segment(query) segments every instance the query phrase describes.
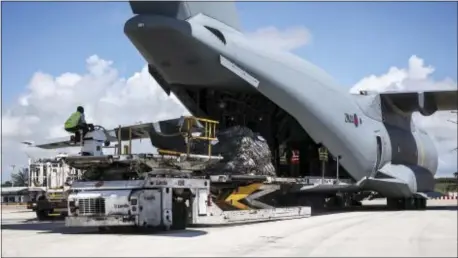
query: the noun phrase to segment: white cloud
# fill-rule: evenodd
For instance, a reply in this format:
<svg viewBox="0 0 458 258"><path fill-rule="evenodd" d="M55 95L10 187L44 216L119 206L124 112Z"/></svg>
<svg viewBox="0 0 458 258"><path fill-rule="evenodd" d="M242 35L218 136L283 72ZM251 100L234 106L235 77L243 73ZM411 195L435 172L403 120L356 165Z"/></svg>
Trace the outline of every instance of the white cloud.
<svg viewBox="0 0 458 258"><path fill-rule="evenodd" d="M102 59L95 54L86 60L87 73L77 74L69 72L57 76L53 76L44 72L37 72L33 74L27 88L17 101L17 104L2 111L2 164L3 176L9 177L9 164L27 164L27 154L34 157L41 156L49 156L54 154L58 151L45 151L34 148L27 148L18 142L26 140L38 141L48 138L53 138L70 135L63 130L63 125L66 119L79 105L84 106L87 120L96 124L100 124L107 128L111 128L120 124L132 124L140 121L147 122L176 117L188 112L174 96L168 97L150 75L145 67L127 79L120 77L112 61ZM294 28L283 31L270 27L248 34L253 38L274 47L289 50L302 46L309 41L309 33L304 28ZM153 151L149 141L144 140L142 144L133 145L135 151ZM59 151L71 151L68 149Z"/></svg>
<svg viewBox="0 0 458 258"><path fill-rule="evenodd" d="M22 152L27 150L28 154L33 156L40 155L48 156L56 153L56 151L43 151L24 147L19 145L19 141L28 140L38 141L48 138L54 138L70 135L63 130L63 124L68 116L75 111L78 105L84 105L88 122L92 122L111 128L120 124L132 124L139 121L155 121L179 116L188 112L174 97L168 97L149 74L146 67L126 80L118 76L118 72L113 66L113 62L104 60L94 55L86 60L87 73L83 74L65 73L57 77L41 72L36 72L32 77L25 92L20 96L17 104L2 113L2 133L3 147L2 152L3 162L2 166L4 171L11 164L26 164L27 155ZM147 141L143 141L142 149L153 149Z"/></svg>
<svg viewBox="0 0 458 258"><path fill-rule="evenodd" d="M68 135L63 129L63 123L70 114L75 111L77 106L81 105L85 107L87 119L106 126L111 127L121 124L133 123L139 120L147 121L156 119L165 113L172 116L182 114L186 110L173 99L169 98L159 87L149 74L146 67L126 80L118 77L117 70L112 66L112 62L101 59L95 55L88 58L86 62L88 73L81 75L66 73L55 78L51 75L40 72L35 73L29 83L27 92L21 96L19 105L14 107L3 114L2 121L3 136L11 139L26 136L33 136L33 138L43 138L54 137L58 134L63 135Z"/></svg>
<svg viewBox="0 0 458 258"><path fill-rule="evenodd" d="M377 76L373 75L364 78L354 85L349 91L355 93L364 90L380 92L389 91L415 91L438 90L457 90L457 82L449 78L437 81L431 77L435 69L431 66L426 66L424 60L414 55L408 59L408 68L403 68L391 67L386 74ZM438 175L449 174L457 171L457 163L456 152L452 151L457 146L457 125L446 120L457 121L457 115L450 112L438 112L431 116L425 117L417 113L412 116L417 125L427 130L432 137L435 143L439 153L439 168Z"/></svg>
<svg viewBox="0 0 458 258"><path fill-rule="evenodd" d="M259 42L262 46L286 50L293 50L301 47L311 42L311 35L308 29L304 27L294 27L283 30L280 30L275 27L271 26L256 30L256 31L251 33L247 33L247 35L251 40Z"/></svg>

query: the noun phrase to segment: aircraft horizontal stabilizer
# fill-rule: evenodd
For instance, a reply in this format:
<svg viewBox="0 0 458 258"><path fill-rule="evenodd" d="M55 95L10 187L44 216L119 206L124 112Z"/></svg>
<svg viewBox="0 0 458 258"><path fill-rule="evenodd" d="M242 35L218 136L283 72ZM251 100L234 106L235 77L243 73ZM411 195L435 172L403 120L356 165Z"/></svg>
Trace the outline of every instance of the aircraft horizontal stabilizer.
<svg viewBox="0 0 458 258"><path fill-rule="evenodd" d="M106 131L110 142L117 141L119 135L122 141L126 141L130 139L135 140L140 139L149 138L149 130L154 126L153 123L145 123L141 124L137 124L133 125L122 126ZM39 143L36 143L32 146L44 149L55 149L71 147L77 147L80 145L76 145L70 141L70 133L68 137L63 137L45 140Z"/></svg>
<svg viewBox="0 0 458 258"><path fill-rule="evenodd" d="M436 111L440 111L457 110L458 100L458 90L448 90L446 91L436 91L414 92L390 92L380 93L381 100L386 103L394 105L395 107L403 112L420 112L422 115L427 116L434 114Z"/></svg>
<svg viewBox="0 0 458 258"><path fill-rule="evenodd" d="M42 141L42 142L31 145L30 146L36 147L44 149L55 149L71 147L75 147L75 145L71 143L70 138L70 136L66 137L63 137L46 140Z"/></svg>
<svg viewBox="0 0 458 258"><path fill-rule="evenodd" d="M160 148L171 144L165 144L174 137L176 137L183 141L182 133L186 133L190 130L191 132L201 132L204 128L201 122L195 118L182 116L178 118L153 122L125 126L121 126L105 131L108 141L115 142L119 139L123 141L144 139L149 138L154 146ZM44 149L55 149L71 147L79 147L79 146L70 141L70 133L69 136L47 140L34 144L30 142L21 142L24 144ZM191 127L187 129L188 123L184 121L190 122Z"/></svg>

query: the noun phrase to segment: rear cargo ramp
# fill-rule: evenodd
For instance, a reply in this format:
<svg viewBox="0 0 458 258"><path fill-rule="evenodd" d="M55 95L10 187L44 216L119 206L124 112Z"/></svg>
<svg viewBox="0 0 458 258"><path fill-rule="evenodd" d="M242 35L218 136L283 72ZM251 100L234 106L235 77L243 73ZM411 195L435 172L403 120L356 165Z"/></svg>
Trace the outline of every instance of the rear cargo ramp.
<svg viewBox="0 0 458 258"><path fill-rule="evenodd" d="M340 124L341 121L336 121L336 113L329 113L336 109L328 109L324 102L342 106L342 120L345 110L354 110L352 102L341 101L340 97L345 98L344 94L339 94L332 89L325 86L330 80L319 72L313 73L316 68L306 66L303 71L312 70L305 75L300 73L295 69L280 65L275 62L267 62L260 56L243 47L238 47L235 41L232 53L237 53L236 62L228 57L221 55L220 61L223 66L252 85L257 91L291 115L315 142L324 145L333 156L340 156L340 163L351 176L357 181L361 180L373 170L372 165L362 162L354 157L370 155L371 153L352 155L355 150L365 149L351 146L356 144L347 133L352 129L343 128ZM318 96L326 97L326 101L315 98ZM334 132L334 128L341 128L339 132ZM297 85L299 79L306 80ZM374 149L374 164L376 154ZM269 73L266 71L276 71ZM307 79L307 75L312 76Z"/></svg>

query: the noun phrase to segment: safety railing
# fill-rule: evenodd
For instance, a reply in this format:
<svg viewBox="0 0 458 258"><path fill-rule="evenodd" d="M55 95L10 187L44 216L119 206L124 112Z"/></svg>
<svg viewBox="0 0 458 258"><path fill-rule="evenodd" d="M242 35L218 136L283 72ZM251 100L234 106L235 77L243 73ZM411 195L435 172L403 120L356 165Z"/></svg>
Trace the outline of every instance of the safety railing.
<svg viewBox="0 0 458 258"><path fill-rule="evenodd" d="M180 130L180 131L184 133L187 140L187 155L191 154L190 153L190 141L195 140L203 140L208 142L208 156L211 157L212 151L212 146L211 141L217 140L216 135L216 128L219 123L218 121L209 119L196 117L192 116L185 116L184 118L183 125ZM197 123L200 122L203 126L204 131L202 135L197 136L192 134L192 128L196 128L198 127ZM187 131L183 132L183 127Z"/></svg>
<svg viewBox="0 0 458 258"><path fill-rule="evenodd" d="M179 132L185 139L186 145L186 153L182 153L180 152L163 149L158 149L158 153L162 155L168 155L179 156L185 154L188 156L194 153L191 153L191 141L198 140L207 141L208 145L207 150L208 157L211 158L212 154L212 146L211 141L217 140L216 133L216 128L219 123L218 121L209 119L196 117L192 116L184 116L182 122ZM193 134L193 129L203 129L203 133L201 130L201 134L197 135ZM195 130L198 132L200 130Z"/></svg>

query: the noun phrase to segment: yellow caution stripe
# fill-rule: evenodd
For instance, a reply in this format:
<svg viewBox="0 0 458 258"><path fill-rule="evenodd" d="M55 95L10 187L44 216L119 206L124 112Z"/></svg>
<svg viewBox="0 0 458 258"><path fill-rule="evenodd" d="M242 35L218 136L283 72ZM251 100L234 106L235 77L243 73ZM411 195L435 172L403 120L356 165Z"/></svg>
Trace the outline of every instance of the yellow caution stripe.
<svg viewBox="0 0 458 258"><path fill-rule="evenodd" d="M183 154L187 154L185 153L183 153L169 150L159 149L158 148L158 153L161 155L168 155L175 156L179 156Z"/></svg>

